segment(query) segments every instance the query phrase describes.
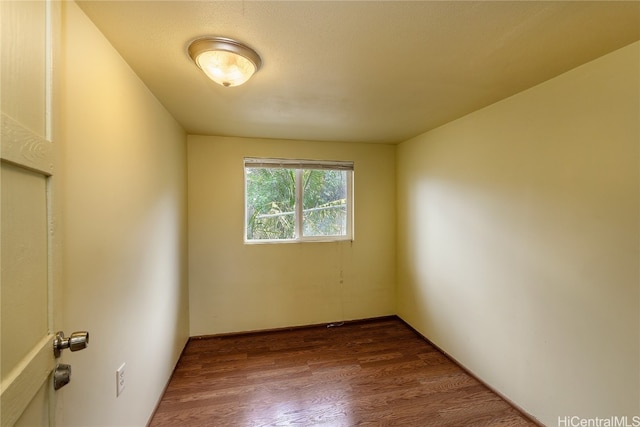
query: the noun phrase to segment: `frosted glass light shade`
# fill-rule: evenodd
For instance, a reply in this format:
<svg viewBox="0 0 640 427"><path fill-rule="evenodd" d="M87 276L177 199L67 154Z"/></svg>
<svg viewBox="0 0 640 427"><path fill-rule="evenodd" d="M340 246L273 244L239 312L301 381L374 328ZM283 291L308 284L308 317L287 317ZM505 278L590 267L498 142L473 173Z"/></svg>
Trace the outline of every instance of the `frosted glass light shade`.
<svg viewBox="0 0 640 427"><path fill-rule="evenodd" d="M234 40L219 37L217 38L205 38L194 41L189 47L189 54L198 67L212 80L217 83L226 87L231 87L240 85L244 83L260 68L261 60L258 54L250 48Z"/></svg>
<svg viewBox="0 0 640 427"><path fill-rule="evenodd" d="M210 79L217 83L227 87L236 86L244 83L255 73L255 67L253 63L245 58L234 53L222 51L205 51L198 56L196 60L197 64Z"/></svg>

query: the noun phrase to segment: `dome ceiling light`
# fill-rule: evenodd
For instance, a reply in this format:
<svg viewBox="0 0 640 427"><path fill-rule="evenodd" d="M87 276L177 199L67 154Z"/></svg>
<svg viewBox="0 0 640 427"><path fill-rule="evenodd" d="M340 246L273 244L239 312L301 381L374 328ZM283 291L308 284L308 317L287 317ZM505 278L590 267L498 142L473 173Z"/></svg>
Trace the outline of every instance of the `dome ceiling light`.
<svg viewBox="0 0 640 427"><path fill-rule="evenodd" d="M262 62L260 56L251 48L237 41L231 39L220 37L208 37L195 40L189 46L188 51L190 56L195 63L210 79L219 84L226 87L231 87L240 85L246 82L254 73L260 69Z"/></svg>

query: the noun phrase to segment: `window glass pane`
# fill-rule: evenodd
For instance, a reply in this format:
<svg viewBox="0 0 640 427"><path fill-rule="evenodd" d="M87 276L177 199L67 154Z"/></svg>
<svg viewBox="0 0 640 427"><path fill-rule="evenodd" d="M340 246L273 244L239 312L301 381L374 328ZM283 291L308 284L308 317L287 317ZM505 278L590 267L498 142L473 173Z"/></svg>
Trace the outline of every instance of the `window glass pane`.
<svg viewBox="0 0 640 427"><path fill-rule="evenodd" d="M303 170L303 219L302 228L304 236L343 236L347 234L347 171L333 170L308 170Z"/></svg>
<svg viewBox="0 0 640 427"><path fill-rule="evenodd" d="M246 194L247 240L273 239L295 239L295 169L269 168L246 168Z"/></svg>

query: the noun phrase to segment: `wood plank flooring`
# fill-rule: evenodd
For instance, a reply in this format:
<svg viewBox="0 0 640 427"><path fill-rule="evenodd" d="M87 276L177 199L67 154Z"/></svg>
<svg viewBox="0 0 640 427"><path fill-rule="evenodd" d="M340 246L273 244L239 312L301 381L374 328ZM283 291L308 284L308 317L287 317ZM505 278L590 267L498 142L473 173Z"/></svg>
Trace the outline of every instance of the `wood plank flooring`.
<svg viewBox="0 0 640 427"><path fill-rule="evenodd" d="M190 340L151 422L149 427L176 426L397 426L535 426L515 409L452 362L397 318L384 318L329 328L320 327Z"/></svg>

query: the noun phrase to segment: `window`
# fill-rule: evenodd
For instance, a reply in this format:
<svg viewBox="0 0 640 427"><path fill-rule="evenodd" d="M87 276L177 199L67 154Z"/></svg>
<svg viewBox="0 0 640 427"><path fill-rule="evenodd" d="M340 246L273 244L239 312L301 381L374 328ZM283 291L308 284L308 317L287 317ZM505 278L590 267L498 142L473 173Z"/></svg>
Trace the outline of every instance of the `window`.
<svg viewBox="0 0 640 427"><path fill-rule="evenodd" d="M353 162L245 158L245 242L313 241L352 240L352 194Z"/></svg>

